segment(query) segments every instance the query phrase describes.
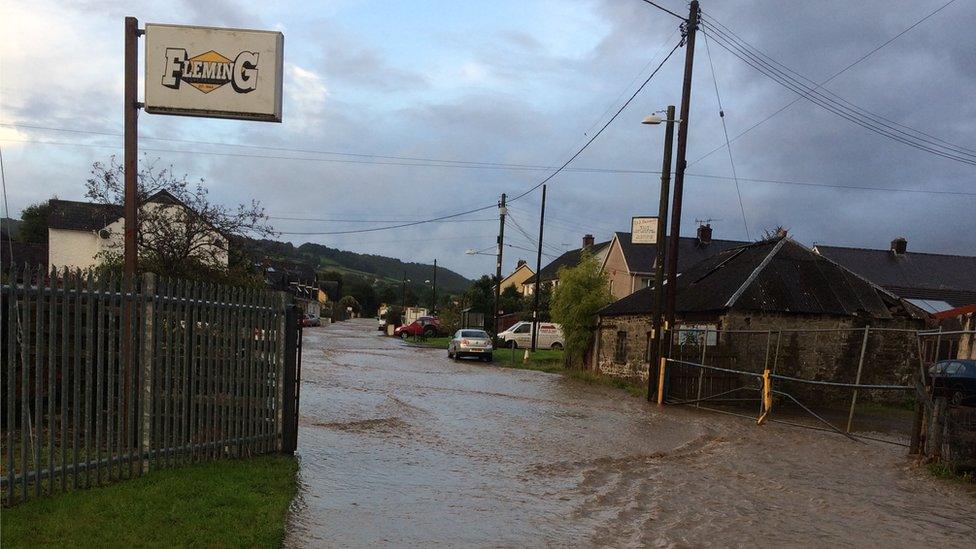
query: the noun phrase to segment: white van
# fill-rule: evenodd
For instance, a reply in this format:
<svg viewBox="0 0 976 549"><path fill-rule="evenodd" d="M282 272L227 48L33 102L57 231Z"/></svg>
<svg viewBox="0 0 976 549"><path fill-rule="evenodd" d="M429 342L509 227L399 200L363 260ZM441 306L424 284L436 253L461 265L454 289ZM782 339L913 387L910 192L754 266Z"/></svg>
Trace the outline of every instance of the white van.
<svg viewBox="0 0 976 549"><path fill-rule="evenodd" d="M532 322L524 321L515 324L508 329L498 334L498 338L503 341L505 346L527 348L531 347L532 331ZM564 346L564 338L560 325L548 322L539 323L537 348L554 349L562 349Z"/></svg>

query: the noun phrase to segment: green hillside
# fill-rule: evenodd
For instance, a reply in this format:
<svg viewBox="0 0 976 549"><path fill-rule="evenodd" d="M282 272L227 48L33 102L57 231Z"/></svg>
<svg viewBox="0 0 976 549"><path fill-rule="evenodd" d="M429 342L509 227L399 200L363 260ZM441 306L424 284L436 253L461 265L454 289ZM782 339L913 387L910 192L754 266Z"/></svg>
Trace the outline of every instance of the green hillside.
<svg viewBox="0 0 976 549"><path fill-rule="evenodd" d="M332 248L318 244L307 243L297 247L290 243L268 240L253 240L247 246L253 251L252 255L304 264L320 272L327 271L335 271L353 277L390 283L399 285L404 277L411 280L409 287L420 288L433 276L433 264L406 262L399 259L370 254L364 254ZM460 274L439 265L437 271L437 284L439 292L452 293L463 292L472 282Z"/></svg>

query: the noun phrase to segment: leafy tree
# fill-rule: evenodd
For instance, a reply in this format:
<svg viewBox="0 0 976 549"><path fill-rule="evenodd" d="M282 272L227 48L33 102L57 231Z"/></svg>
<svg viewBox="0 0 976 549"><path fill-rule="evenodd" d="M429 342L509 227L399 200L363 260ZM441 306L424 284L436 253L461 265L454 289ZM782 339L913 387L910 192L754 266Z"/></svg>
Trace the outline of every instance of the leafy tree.
<svg viewBox="0 0 976 549"><path fill-rule="evenodd" d="M26 242L39 243L47 243L49 222L48 218L50 211L50 203L46 201L32 204L22 210L21 215L22 222L19 233L19 240ZM57 199L55 195L52 199Z"/></svg>
<svg viewBox="0 0 976 549"><path fill-rule="evenodd" d="M523 297L514 285L505 288L501 293L499 299L499 310L505 314L522 312L525 308L525 305Z"/></svg>
<svg viewBox="0 0 976 549"><path fill-rule="evenodd" d="M348 318L350 308L352 309L352 313L359 313L361 309L359 302L351 295L346 295L339 300L336 305L340 308L340 313L344 318Z"/></svg>
<svg viewBox="0 0 976 549"><path fill-rule="evenodd" d="M578 265L572 268L560 268L559 273L559 283L553 292L551 310L552 320L561 325L565 340L565 353L564 358L567 366L571 366L581 361L586 351L593 342L596 326L598 311L613 301L613 297L610 292L608 276L601 271L599 262L591 254L584 252Z"/></svg>
<svg viewBox="0 0 976 549"><path fill-rule="evenodd" d="M141 269L164 275L189 278L218 279L225 278L230 270L223 264L222 257L234 258L228 249L230 243L245 239L248 235L269 236L275 234L260 204L256 201L230 208L211 202L203 179L191 184L185 176L178 176L169 168L158 169L150 162L137 173L137 194L141 205L137 238L137 246ZM92 165L91 175L86 182L86 196L94 201L107 204L124 204L124 168L113 156L108 164L97 162ZM186 207L146 204L146 199L159 191L166 191ZM104 258L110 265L120 261L123 251L120 238L119 244L103 253ZM241 256L241 260L247 265L248 261Z"/></svg>
<svg viewBox="0 0 976 549"><path fill-rule="evenodd" d="M487 275L484 275L470 285L470 287L464 292L463 300L473 311L483 313L486 317L491 315L494 304L494 283L493 278Z"/></svg>

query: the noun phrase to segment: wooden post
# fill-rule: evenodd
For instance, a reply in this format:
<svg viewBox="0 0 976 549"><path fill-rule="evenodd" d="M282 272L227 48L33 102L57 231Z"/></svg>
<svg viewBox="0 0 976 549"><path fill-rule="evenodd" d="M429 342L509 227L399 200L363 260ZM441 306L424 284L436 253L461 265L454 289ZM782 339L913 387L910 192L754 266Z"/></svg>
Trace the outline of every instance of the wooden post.
<svg viewBox="0 0 976 549"><path fill-rule="evenodd" d="M937 460L942 457L942 449L948 405L948 400L944 397L939 397L934 400L934 404L929 424L928 435L926 443L926 453L929 458Z"/></svg>
<svg viewBox="0 0 976 549"><path fill-rule="evenodd" d="M864 329L858 367L856 374L855 385L860 385L862 373L869 335L870 326L866 326ZM846 432L850 433L852 426L853 420L858 393L856 386L853 392L849 413L849 416L846 428Z"/></svg>
<svg viewBox="0 0 976 549"><path fill-rule="evenodd" d="M148 472L150 463L148 457L151 450L153 408L153 387L156 340L155 333L158 328L155 316L156 284L156 276L152 273L144 273L143 278L142 290L143 294L143 323L141 369L139 397L141 404L141 439L139 443L139 455L136 463L141 463L141 472Z"/></svg>

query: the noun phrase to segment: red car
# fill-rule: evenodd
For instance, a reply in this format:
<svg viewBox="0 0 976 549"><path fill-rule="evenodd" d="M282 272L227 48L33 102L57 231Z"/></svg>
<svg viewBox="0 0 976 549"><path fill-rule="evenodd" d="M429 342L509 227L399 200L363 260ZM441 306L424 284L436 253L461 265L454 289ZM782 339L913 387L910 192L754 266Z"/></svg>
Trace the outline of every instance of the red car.
<svg viewBox="0 0 976 549"><path fill-rule="evenodd" d="M439 321L437 317L425 316L427 317L421 317L409 324L400 326L395 329L394 334L404 339L410 336L418 336L422 335L430 337L441 332Z"/></svg>

